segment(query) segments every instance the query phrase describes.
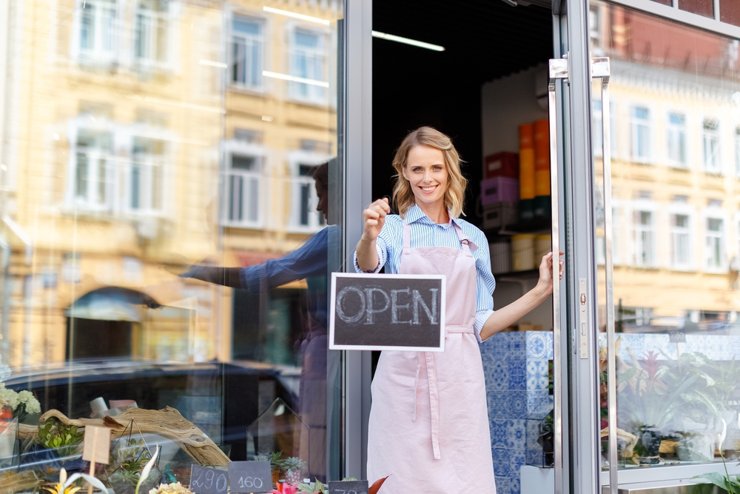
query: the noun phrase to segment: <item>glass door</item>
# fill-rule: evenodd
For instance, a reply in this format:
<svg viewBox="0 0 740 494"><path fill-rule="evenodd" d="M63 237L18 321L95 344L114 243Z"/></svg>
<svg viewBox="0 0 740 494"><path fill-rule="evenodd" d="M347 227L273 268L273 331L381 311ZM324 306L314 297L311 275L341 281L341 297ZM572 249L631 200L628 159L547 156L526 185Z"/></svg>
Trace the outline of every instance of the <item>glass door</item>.
<svg viewBox="0 0 740 494"><path fill-rule="evenodd" d="M601 485L619 486L619 493L640 486L669 487L704 482L711 471L737 475L737 459L740 448L740 328L737 315L740 310L739 258L740 252L740 66L737 37L719 34L623 6L593 1L588 11L591 56L609 56L611 72L606 93L595 85L592 91L592 143L595 263L597 274ZM725 5L723 21L732 22L732 7Z"/></svg>

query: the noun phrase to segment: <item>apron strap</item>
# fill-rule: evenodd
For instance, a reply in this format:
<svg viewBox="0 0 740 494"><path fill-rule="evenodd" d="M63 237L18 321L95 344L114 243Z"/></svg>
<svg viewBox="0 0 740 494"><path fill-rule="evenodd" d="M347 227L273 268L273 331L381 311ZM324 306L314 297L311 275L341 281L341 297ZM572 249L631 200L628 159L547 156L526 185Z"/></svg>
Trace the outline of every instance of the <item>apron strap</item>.
<svg viewBox="0 0 740 494"><path fill-rule="evenodd" d="M415 401L414 406L413 421L416 421L418 404L419 380L420 371L423 364L426 368L428 389L430 408L430 423L432 447L434 459L441 459L441 454L439 442L439 424L440 420L439 407L439 394L437 384L437 379L436 362L434 354L430 352L418 352L415 391Z"/></svg>

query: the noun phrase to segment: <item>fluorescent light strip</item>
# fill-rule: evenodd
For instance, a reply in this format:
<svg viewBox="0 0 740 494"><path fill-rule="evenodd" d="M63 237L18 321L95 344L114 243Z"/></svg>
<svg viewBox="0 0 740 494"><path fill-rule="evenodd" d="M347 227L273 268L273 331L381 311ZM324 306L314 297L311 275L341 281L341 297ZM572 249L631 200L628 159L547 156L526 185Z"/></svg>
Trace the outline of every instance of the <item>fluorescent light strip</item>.
<svg viewBox="0 0 740 494"><path fill-rule="evenodd" d="M263 11L284 16L319 24L326 26L330 26L330 21L316 17L276 8L265 6L263 6Z"/></svg>
<svg viewBox="0 0 740 494"><path fill-rule="evenodd" d="M325 88L329 88L329 83L324 81L299 77L286 74L269 71L263 71L262 74L265 77L306 84Z"/></svg>
<svg viewBox="0 0 740 494"><path fill-rule="evenodd" d="M378 38L414 46L440 52L446 50L443 46L420 41L400 36L385 33L373 30L372 32L372 36Z"/></svg>

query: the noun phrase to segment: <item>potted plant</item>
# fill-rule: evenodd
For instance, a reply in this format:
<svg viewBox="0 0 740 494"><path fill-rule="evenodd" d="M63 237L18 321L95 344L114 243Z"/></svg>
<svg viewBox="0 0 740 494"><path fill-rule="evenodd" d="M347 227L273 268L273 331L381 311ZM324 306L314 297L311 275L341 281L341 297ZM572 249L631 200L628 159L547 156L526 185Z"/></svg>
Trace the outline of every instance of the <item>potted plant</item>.
<svg viewBox="0 0 740 494"><path fill-rule="evenodd" d="M618 417L621 427L635 434L640 439L634 449L639 456L638 461L653 463L661 460L655 447L659 447L664 437L674 437L677 431L688 431L697 424L708 424L707 418L719 421L723 408L722 400L718 398L718 380L714 377L710 360L698 353L685 353L674 359L649 350L641 359L630 353L630 359L619 361L617 384Z"/></svg>

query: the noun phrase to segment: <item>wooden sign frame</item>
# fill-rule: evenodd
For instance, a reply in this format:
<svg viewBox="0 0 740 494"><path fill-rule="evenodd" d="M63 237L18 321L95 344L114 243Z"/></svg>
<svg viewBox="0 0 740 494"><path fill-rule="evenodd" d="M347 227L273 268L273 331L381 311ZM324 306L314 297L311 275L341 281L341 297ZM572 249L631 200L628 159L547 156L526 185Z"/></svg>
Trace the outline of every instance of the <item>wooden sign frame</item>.
<svg viewBox="0 0 740 494"><path fill-rule="evenodd" d="M382 350L440 352L444 351L446 279L444 275L430 275L347 273L334 272L331 277L329 319L329 348L333 350ZM347 313L348 304L352 306Z"/></svg>

